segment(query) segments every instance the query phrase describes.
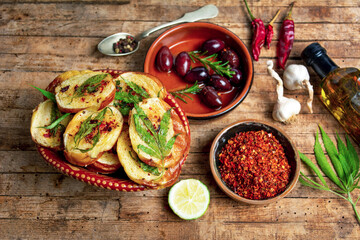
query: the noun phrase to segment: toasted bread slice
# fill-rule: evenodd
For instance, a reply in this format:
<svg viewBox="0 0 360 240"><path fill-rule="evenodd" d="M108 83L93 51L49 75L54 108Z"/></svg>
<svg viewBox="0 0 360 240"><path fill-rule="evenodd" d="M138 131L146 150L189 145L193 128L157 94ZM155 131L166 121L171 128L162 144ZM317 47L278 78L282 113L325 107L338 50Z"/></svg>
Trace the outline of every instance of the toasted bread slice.
<svg viewBox="0 0 360 240"><path fill-rule="evenodd" d="M97 111L91 108L78 112L70 122L67 127L64 134L64 144L65 148L64 153L66 158L69 162L79 166L85 166L93 163L105 152L109 150L114 146L121 131L123 123L123 118L120 112L114 107L107 107L102 110ZM100 116L104 118L101 120Z"/></svg>
<svg viewBox="0 0 360 240"><path fill-rule="evenodd" d="M93 72L90 70L84 70L80 71L74 70L69 70L71 71L67 71L59 75L49 84L45 90L55 94L55 88L62 82L74 76L78 75Z"/></svg>
<svg viewBox="0 0 360 240"><path fill-rule="evenodd" d="M111 152L113 151L107 151L109 152L104 152L103 155L92 164L86 167L91 171L96 172L104 174L111 174L115 172L120 168L121 168L121 164L117 155L117 154Z"/></svg>
<svg viewBox="0 0 360 240"><path fill-rule="evenodd" d="M142 88L149 94L150 98L158 97L159 98L164 99L167 94L167 93L163 85L159 79L152 75L147 73L139 72L125 72L121 74L113 81L119 81L120 83L120 87L124 88L128 88L127 83L126 85L125 80L134 83Z"/></svg>
<svg viewBox="0 0 360 240"><path fill-rule="evenodd" d="M155 77L149 74L137 72L124 72L117 77L114 81L116 84L116 89L117 93L113 102L113 103L120 111L124 116L128 116L131 109L132 109L133 105L140 102L144 99L149 98L158 97L162 99L167 95L166 91L161 82Z"/></svg>
<svg viewBox="0 0 360 240"><path fill-rule="evenodd" d="M55 88L55 96L59 109L64 112L76 113L84 109L92 107L97 109L101 109L108 105L112 102L115 96L116 88L111 75L101 72L85 71L79 74L67 74L72 77L60 82ZM87 80L96 78L97 75L101 82L91 83L86 82ZM100 76L106 76L103 78Z"/></svg>
<svg viewBox="0 0 360 240"><path fill-rule="evenodd" d="M130 115L129 124L129 133L132 145L134 150L142 161L151 166L162 167L164 163L165 168L168 168L177 165L183 157L188 145L190 140L180 119L176 112L172 109L171 111L166 138L166 143L173 137L177 134L176 140L167 156L163 160L159 158L149 154L139 149L140 145L150 148L148 144L144 141L142 136L137 131L134 118L134 114L137 114L137 110L133 108ZM147 116L147 117L155 128L157 132L159 132L160 124L165 112L171 108L166 102L158 98L150 98L144 100L138 105L143 111Z"/></svg>
<svg viewBox="0 0 360 240"><path fill-rule="evenodd" d="M157 169L154 167L147 166L139 160L135 151L133 150L131 142L127 125L125 125L121 133L117 143L117 153L120 161L128 177L133 181L139 184L147 186L154 188L161 188L169 186L175 183L180 173L181 168L179 164L167 169L161 178L161 169ZM143 170L146 169L147 171Z"/></svg>
<svg viewBox="0 0 360 240"><path fill-rule="evenodd" d="M32 116L31 122L31 126L30 130L33 141L42 146L50 148L56 150L60 150L63 146L62 135L72 116L68 116L59 123L64 127L59 126L56 132L42 128L49 126L52 122L52 120L56 120L56 116L59 111L56 104L50 100L46 100L38 105L34 110Z"/></svg>

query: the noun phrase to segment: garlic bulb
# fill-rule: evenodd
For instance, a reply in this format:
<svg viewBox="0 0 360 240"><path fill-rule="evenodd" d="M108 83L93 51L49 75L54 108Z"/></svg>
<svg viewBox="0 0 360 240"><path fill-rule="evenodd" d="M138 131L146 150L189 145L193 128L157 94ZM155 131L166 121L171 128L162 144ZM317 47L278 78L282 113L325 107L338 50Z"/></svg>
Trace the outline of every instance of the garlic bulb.
<svg viewBox="0 0 360 240"><path fill-rule="evenodd" d="M279 75L273 70L273 63L270 59L267 63L267 68L268 72L273 78L277 80L278 84L276 89L278 96L276 104L274 106L272 116L274 120L285 123L288 123L300 112L301 108L301 104L297 100L289 98L283 96L283 82Z"/></svg>
<svg viewBox="0 0 360 240"><path fill-rule="evenodd" d="M313 95L313 87L310 83L310 76L307 69L304 65L290 64L285 70L283 76L284 81L284 85L288 90L292 90L303 89L307 88L309 93L309 98L307 101L307 106L311 114L312 113L313 113L312 107Z"/></svg>

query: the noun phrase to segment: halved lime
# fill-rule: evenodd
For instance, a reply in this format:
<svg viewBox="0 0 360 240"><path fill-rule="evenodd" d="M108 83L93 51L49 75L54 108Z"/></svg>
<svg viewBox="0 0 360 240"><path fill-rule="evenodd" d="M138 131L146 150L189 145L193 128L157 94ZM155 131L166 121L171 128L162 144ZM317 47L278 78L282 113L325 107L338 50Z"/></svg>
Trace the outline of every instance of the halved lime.
<svg viewBox="0 0 360 240"><path fill-rule="evenodd" d="M182 180L177 183L170 189L168 198L168 202L171 208L176 215L183 219L188 220L196 219L202 216L206 211L208 207L210 200L210 194L208 188L201 181L194 179L188 179L186 180Z"/></svg>

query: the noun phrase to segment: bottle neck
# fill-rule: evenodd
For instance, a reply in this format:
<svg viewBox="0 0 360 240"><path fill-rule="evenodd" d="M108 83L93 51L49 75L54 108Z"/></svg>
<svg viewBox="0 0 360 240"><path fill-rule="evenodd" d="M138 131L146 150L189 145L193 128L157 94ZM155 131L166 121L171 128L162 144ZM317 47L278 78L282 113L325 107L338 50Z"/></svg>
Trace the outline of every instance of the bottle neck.
<svg viewBox="0 0 360 240"><path fill-rule="evenodd" d="M310 64L310 65L317 74L322 79L335 69L340 68L332 61L333 60L326 55L327 54L322 54L322 55L314 59L313 60Z"/></svg>
<svg viewBox="0 0 360 240"><path fill-rule="evenodd" d="M326 50L320 44L316 43L312 43L303 50L302 55L301 53L302 58L307 65L312 67L314 70L321 78L322 79L331 72L336 69L339 68L331 59L326 53Z"/></svg>

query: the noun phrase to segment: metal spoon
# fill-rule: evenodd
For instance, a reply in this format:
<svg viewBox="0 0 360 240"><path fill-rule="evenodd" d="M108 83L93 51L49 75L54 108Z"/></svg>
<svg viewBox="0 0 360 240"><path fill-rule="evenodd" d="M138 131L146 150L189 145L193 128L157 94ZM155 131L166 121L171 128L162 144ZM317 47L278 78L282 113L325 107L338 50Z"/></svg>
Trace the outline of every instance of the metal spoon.
<svg viewBox="0 0 360 240"><path fill-rule="evenodd" d="M137 46L133 51L125 53L115 53L112 45L121 39L125 39L127 35L128 36L135 37L129 33L117 33L110 36L102 40L98 45L98 50L102 53L109 56L122 56L131 54L135 52L139 49L140 41L154 32L166 27L181 23L198 21L199 20L213 18L218 15L218 8L214 5L207 5L195 11L187 13L182 17L178 19L168 23L163 24L148 30L136 36L135 39L137 42Z"/></svg>

